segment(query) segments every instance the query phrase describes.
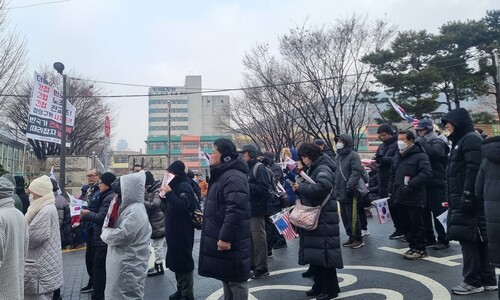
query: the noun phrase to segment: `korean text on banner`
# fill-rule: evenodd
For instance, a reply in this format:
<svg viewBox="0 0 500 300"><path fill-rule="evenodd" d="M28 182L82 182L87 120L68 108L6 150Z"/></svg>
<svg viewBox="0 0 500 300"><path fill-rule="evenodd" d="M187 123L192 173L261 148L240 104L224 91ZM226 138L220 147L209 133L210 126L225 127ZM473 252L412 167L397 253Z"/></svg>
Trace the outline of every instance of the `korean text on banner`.
<svg viewBox="0 0 500 300"><path fill-rule="evenodd" d="M62 129L62 94L47 83L41 75L35 72L33 90L27 126L26 137L31 139L49 142L53 142L59 144L61 143ZM70 147L71 143L69 139L74 127L76 112L76 108L68 101L66 101L67 108L66 115L66 129L68 140L65 147Z"/></svg>
<svg viewBox="0 0 500 300"><path fill-rule="evenodd" d="M380 224L383 224L392 221L392 219L389 208L388 201L389 198L384 198L373 201L374 205L378 215L378 220Z"/></svg>

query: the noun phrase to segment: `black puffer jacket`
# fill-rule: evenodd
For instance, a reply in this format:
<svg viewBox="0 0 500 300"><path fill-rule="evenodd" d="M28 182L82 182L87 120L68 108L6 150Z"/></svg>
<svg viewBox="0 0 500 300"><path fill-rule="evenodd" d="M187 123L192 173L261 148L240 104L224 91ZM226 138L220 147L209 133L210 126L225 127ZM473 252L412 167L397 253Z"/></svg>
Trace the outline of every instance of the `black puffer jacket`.
<svg viewBox="0 0 500 300"><path fill-rule="evenodd" d="M392 137L387 140L382 142L379 146L376 153L375 157L379 165L378 169L379 183L379 196L383 198L383 197L387 197L389 188L389 182L392 165L393 165L394 157L398 152L397 141L397 135L393 135Z"/></svg>
<svg viewBox="0 0 500 300"><path fill-rule="evenodd" d="M187 273L194 270L194 263L192 255L192 251L194 243L194 228L191 221L191 214L195 209L195 195L190 183L191 179L185 175L176 175L169 184L172 191L166 194L166 198L164 200L166 204L165 220L166 222L166 231L167 253L166 257L167 267L176 273Z"/></svg>
<svg viewBox="0 0 500 300"><path fill-rule="evenodd" d="M391 175L390 183L392 187L392 193L395 204L410 206L425 207L426 203L426 194L425 183L431 179L432 175L432 171L428 156L423 151L418 144L415 144L403 154L398 153L395 159ZM408 183L405 187L405 178L407 176Z"/></svg>
<svg viewBox="0 0 500 300"><path fill-rule="evenodd" d="M442 118L443 124L448 122L454 125L454 131L448 137L452 142L452 148L450 154L446 171L446 179L447 199L449 203L447 234L449 240L465 241L474 242L480 240L486 240L486 224L483 206L480 202L475 200L475 184L482 157L481 152L481 144L483 139L474 129L472 121L467 111L463 108L459 108L448 113Z"/></svg>
<svg viewBox="0 0 500 300"><path fill-rule="evenodd" d="M232 281L239 282L247 280L250 276L251 233L250 228L250 206L249 201L250 195L247 177L248 169L246 162L242 159L241 155L233 154L230 161L217 166L211 166L211 173L208 192L205 203L204 221L200 243L199 265L198 269L200 275L224 281ZM227 251L217 251L217 242L220 240L231 243L231 249Z"/></svg>
<svg viewBox="0 0 500 300"><path fill-rule="evenodd" d="M310 264L327 268L343 268L343 261L340 247L339 228L339 216L337 210L337 203L333 191L334 174L335 166L331 163L331 159L323 155L313 162L308 170L308 174L316 184L311 184L305 181L299 184L298 191L301 203L307 206L320 206L330 192L331 192L329 199L321 210L317 228L311 231L300 229L299 233L300 237L299 260L300 265Z"/></svg>
<svg viewBox="0 0 500 300"><path fill-rule="evenodd" d="M152 232L151 239L157 239L165 237L165 217L161 207L162 201L159 195L160 190L162 182L159 180L154 182L151 186L146 187L145 199L144 203L148 216L149 221L152 228Z"/></svg>
<svg viewBox="0 0 500 300"><path fill-rule="evenodd" d="M478 202L484 200L484 208L486 219L486 223L488 240L489 260L492 265L500 268L500 181L500 136L496 136L483 141L482 146L482 150L483 158L478 175L476 183L476 194Z"/></svg>
<svg viewBox="0 0 500 300"><path fill-rule="evenodd" d="M420 139L419 143L424 151L428 156L430 161L433 174L432 173L432 178L427 184L428 186L439 187L444 188L445 184L445 171L447 163L447 160L449 149L448 145L442 140L441 140L433 130L432 130Z"/></svg>
<svg viewBox="0 0 500 300"><path fill-rule="evenodd" d="M87 222L91 223L93 228L93 238L95 246L107 246L107 244L103 242L100 236L102 232L102 227L110 205L115 195L114 191L110 188L102 192L99 192L98 196L91 201L93 205L98 208L97 212L90 211L89 215L81 217L81 220Z"/></svg>

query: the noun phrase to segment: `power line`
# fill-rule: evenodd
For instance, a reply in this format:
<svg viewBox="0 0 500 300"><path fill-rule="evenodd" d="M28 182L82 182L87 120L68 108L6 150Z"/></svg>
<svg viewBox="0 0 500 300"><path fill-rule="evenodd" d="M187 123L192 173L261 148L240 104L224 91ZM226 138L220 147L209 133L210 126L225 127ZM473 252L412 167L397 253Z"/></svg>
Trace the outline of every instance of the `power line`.
<svg viewBox="0 0 500 300"><path fill-rule="evenodd" d="M65 2L68 2L72 0L58 0L60 1L55 1L39 3L26 5L22 6L12 7L7 7L4 9L8 10L24 8L26 8L38 6L53 4Z"/></svg>

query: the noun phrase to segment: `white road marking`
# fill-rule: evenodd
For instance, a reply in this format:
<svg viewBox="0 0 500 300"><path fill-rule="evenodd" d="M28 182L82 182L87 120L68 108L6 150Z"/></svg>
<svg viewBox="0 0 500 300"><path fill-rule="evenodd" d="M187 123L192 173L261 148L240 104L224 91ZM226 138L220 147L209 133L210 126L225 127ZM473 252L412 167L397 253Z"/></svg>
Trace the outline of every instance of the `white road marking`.
<svg viewBox="0 0 500 300"><path fill-rule="evenodd" d="M406 277L416 281L426 286L433 295L432 299L446 300L450 300L451 296L447 289L438 282L432 279L416 273L390 268L371 266L345 266L344 269L363 270L369 270L390 273ZM388 299L401 300L405 297L399 292L387 289L371 288L366 289L360 289L344 292L338 295L342 298L366 294L378 294L385 295ZM304 292L311 288L310 286L290 285L265 285L261 286L253 287L249 289L249 300L259 300L250 293L267 290L287 290ZM345 287L353 284L357 282L357 277L351 274L346 274L338 273L338 277L344 279L339 283L340 287ZM298 267L271 272L270 276L302 271L307 269L304 267ZM207 300L217 300L223 296L223 289L221 288L207 297Z"/></svg>
<svg viewBox="0 0 500 300"><path fill-rule="evenodd" d="M443 257L437 257L429 256L422 259L429 261L447 266L448 266L452 267L461 265L461 263L454 262L453 260L459 259L463 258L461 254L457 254L459 255L455 255ZM398 254L403 254L410 249L408 248L397 248L387 247L383 246L385 247L379 247L378 249Z"/></svg>

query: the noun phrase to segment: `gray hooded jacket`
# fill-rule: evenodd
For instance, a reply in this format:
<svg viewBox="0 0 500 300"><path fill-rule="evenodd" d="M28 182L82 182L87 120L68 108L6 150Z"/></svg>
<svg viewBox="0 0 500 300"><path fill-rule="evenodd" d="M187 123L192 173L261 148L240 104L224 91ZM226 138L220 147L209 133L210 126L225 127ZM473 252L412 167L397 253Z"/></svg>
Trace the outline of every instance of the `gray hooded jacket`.
<svg viewBox="0 0 500 300"><path fill-rule="evenodd" d="M355 192L360 178L364 178L363 174L364 172L359 155L353 150L354 146L353 140L351 136L347 134L343 134L338 137L344 144L344 148L337 151L336 161L337 169L335 173L335 188L334 188L337 200L342 203L350 203L353 199L347 194Z"/></svg>

